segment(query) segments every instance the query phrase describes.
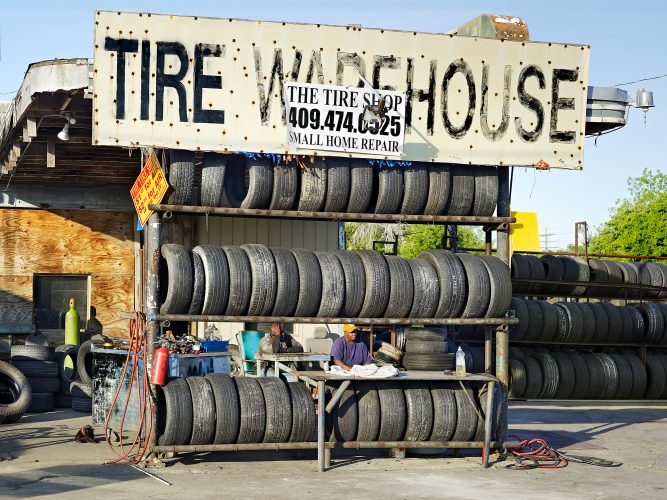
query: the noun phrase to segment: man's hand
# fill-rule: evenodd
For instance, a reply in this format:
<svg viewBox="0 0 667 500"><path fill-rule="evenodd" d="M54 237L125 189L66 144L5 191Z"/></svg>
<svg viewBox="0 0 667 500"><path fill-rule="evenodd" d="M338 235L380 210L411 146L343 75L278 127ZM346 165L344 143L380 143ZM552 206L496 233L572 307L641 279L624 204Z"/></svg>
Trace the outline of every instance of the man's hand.
<svg viewBox="0 0 667 500"><path fill-rule="evenodd" d="M335 365L340 367L346 371L350 371L351 369L351 367L339 359L334 359L334 363Z"/></svg>

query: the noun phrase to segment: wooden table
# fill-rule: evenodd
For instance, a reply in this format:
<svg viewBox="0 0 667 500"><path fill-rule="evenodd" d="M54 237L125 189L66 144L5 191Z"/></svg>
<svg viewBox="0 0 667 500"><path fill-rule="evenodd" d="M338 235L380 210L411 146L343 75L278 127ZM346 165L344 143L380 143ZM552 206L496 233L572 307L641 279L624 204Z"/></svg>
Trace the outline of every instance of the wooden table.
<svg viewBox="0 0 667 500"><path fill-rule="evenodd" d="M285 365L285 363L302 362L324 362L327 370L331 358L330 354L308 352L296 353L262 353L258 352L255 354L256 366L256 376L262 376L263 368L265 363L274 363L275 376L279 376L280 371L294 374L295 370Z"/></svg>

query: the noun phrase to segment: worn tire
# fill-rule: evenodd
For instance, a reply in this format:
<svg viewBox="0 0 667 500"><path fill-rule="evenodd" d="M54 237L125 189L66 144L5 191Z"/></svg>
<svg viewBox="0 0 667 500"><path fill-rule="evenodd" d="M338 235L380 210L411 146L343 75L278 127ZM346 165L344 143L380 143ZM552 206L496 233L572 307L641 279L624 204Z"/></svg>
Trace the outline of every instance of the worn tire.
<svg viewBox="0 0 667 500"><path fill-rule="evenodd" d="M367 160L359 159L352 159L350 162L350 195L347 205L346 212L351 213L367 213L370 204L373 192L374 174L374 170Z"/></svg>
<svg viewBox="0 0 667 500"><path fill-rule="evenodd" d="M475 435L477 427L477 422L478 418L475 405L475 396L474 392L467 383L463 383L463 388L456 386L454 390L457 409L457 419L456 430L452 437L452 441L471 441Z"/></svg>
<svg viewBox="0 0 667 500"><path fill-rule="evenodd" d="M526 369L522 359L518 359L510 358L509 362L510 374L510 378L509 397L512 399L520 399L525 396L527 379Z"/></svg>
<svg viewBox="0 0 667 500"><path fill-rule="evenodd" d="M168 198L167 204L178 205L188 205L192 204L194 191L195 167L195 155L193 151L177 150L170 150L170 160L168 182L172 189L172 191Z"/></svg>
<svg viewBox="0 0 667 500"><path fill-rule="evenodd" d="M603 343L607 342L607 337L609 330L609 317L605 308L598 302L589 302L588 305L592 311L595 319L595 326L594 333L591 340L596 343Z"/></svg>
<svg viewBox="0 0 667 500"><path fill-rule="evenodd" d="M618 375L618 382L617 389L613 397L615 399L628 399L631 397L633 386L633 371L626 357L620 354L612 354L609 355L614 362L615 363Z"/></svg>
<svg viewBox="0 0 667 500"><path fill-rule="evenodd" d="M582 310L572 302L559 302L554 305L564 310L567 317L568 329L564 338L557 339L560 341L580 342L583 335L584 322Z"/></svg>
<svg viewBox="0 0 667 500"><path fill-rule="evenodd" d="M563 270L562 281L577 281L579 278L579 273L580 269L578 263L568 256L557 256L563 265ZM560 285L557 290L557 294L564 296L573 294L574 286L572 285Z"/></svg>
<svg viewBox="0 0 667 500"><path fill-rule="evenodd" d="M299 278L298 267L294 255L289 249L279 248L271 248L270 250L274 258L276 269L276 294L275 301L271 315L276 316L292 316L296 308L299 292Z"/></svg>
<svg viewBox="0 0 667 500"><path fill-rule="evenodd" d="M582 329L580 342L589 343L593 341L593 338L596 332L596 319L595 314L589 303L585 302L574 302L581 312L582 320Z"/></svg>
<svg viewBox="0 0 667 500"><path fill-rule="evenodd" d="M540 258L545 271L545 277L544 279L556 282L563 280L564 272L565 271L563 261L556 256L552 255L545 255ZM556 284L543 284L541 288L542 292L548 294L556 294L560 292L561 285Z"/></svg>
<svg viewBox="0 0 667 500"><path fill-rule="evenodd" d="M629 353L624 353L623 355L630 367L632 372L632 387L630 395L631 399L642 399L646 391L647 383L647 373L644 364L637 355Z"/></svg>
<svg viewBox="0 0 667 500"><path fill-rule="evenodd" d="M72 409L72 396L68 394L56 393L55 396L55 408ZM91 414L92 412L92 405L91 407Z"/></svg>
<svg viewBox="0 0 667 500"><path fill-rule="evenodd" d="M576 280L582 282L588 283L590 280L590 268L588 264L584 259L577 257L570 257L574 262L577 266L577 276ZM585 294L587 287L582 285L573 287L570 293L573 295L580 296Z"/></svg>
<svg viewBox="0 0 667 500"><path fill-rule="evenodd" d="M25 375L15 367L3 361L0 361L0 385L6 387L12 395L12 402L6 403L0 403L0 424L4 423L7 424L16 422L27 410L31 403L32 395L32 389Z"/></svg>
<svg viewBox="0 0 667 500"><path fill-rule="evenodd" d="M556 308L556 306L544 300L536 300L537 303L541 309L542 315L542 327L540 337L540 341L552 341L556 335L558 328L558 314Z"/></svg>
<svg viewBox="0 0 667 500"><path fill-rule="evenodd" d="M646 389L644 395L644 399L659 399L664 391L667 383L667 375L665 369L665 367L657 355L651 354L647 354L646 359L646 368L647 380Z"/></svg>
<svg viewBox="0 0 667 500"><path fill-rule="evenodd" d="M52 347L39 345L12 345L10 349L11 354L10 355L12 361L34 360L51 361L55 359L55 352Z"/></svg>
<svg viewBox="0 0 667 500"><path fill-rule="evenodd" d="M415 318L429 318L433 317L438 309L440 294L438 273L429 260L422 258L407 259L411 270L413 278L413 300L408 317Z"/></svg>
<svg viewBox="0 0 667 500"><path fill-rule="evenodd" d="M259 383L256 378L246 377L235 377L234 380L236 384L240 407L239 433L237 439L237 443L259 443L263 441L264 434L266 426L266 410L263 393Z"/></svg>
<svg viewBox="0 0 667 500"><path fill-rule="evenodd" d="M378 393L380 404L380 426L378 438L379 441L397 441L403 439L406 423L406 406L404 394L400 384L383 381L377 381L376 386Z"/></svg>
<svg viewBox="0 0 667 500"><path fill-rule="evenodd" d="M382 317L386 311L389 300L390 290L390 278L388 265L383 255L373 250L359 250L355 252L360 258L364 267L365 281L366 285L364 301L360 313L360 317Z"/></svg>
<svg viewBox="0 0 667 500"><path fill-rule="evenodd" d="M241 247L247 254L250 265L252 280L250 300L248 308L248 315L253 316L267 316L271 314L276 300L277 282L277 273L275 260L269 248L264 245L258 244L246 244Z"/></svg>
<svg viewBox="0 0 667 500"><path fill-rule="evenodd" d="M55 393L59 392L60 388L60 379L51 377L27 377L32 389L33 393Z"/></svg>
<svg viewBox="0 0 667 500"><path fill-rule="evenodd" d="M388 318L407 318L413 305L414 295L414 281L411 268L408 260L388 254L385 258L388 267L390 280L390 290L388 304L384 316Z"/></svg>
<svg viewBox="0 0 667 500"><path fill-rule="evenodd" d="M434 316L440 318L455 318L460 317L465 307L467 297L466 294L468 284L466 280L466 271L461 261L453 252L446 250L428 250L420 254L420 257L426 258L433 266L436 270L440 287L439 305Z"/></svg>
<svg viewBox="0 0 667 500"><path fill-rule="evenodd" d="M192 299L193 287L193 271L191 258L189 253L183 245L173 244L165 244L161 246L161 254L166 263L167 278L166 281L166 295L160 308L161 314L184 314L188 312L189 306Z"/></svg>
<svg viewBox="0 0 667 500"><path fill-rule="evenodd" d="M224 182L227 159L227 155L217 153L205 152L202 159L201 182L201 186L200 197L202 206L217 207L221 206L222 199L224 188Z"/></svg>
<svg viewBox="0 0 667 500"><path fill-rule="evenodd" d="M356 440L362 442L375 441L379 433L381 417L380 402L377 390L374 383L369 381L356 381L354 385L358 409L358 427Z"/></svg>
<svg viewBox="0 0 667 500"><path fill-rule="evenodd" d="M564 352L570 359L574 372L574 385L572 393L570 397L572 399L587 399L590 381L590 374L587 362L583 355L576 351L570 350L565 350Z"/></svg>
<svg viewBox="0 0 667 500"><path fill-rule="evenodd" d="M312 441L317 428L317 419L314 401L309 389L303 382L288 382L287 387L290 398L292 413L292 424L289 438L289 442L303 442Z"/></svg>
<svg viewBox="0 0 667 500"><path fill-rule="evenodd" d="M626 307L616 307L617 310L621 319L621 334L619 337L619 343L632 343L634 334L633 321L633 316Z"/></svg>
<svg viewBox="0 0 667 500"><path fill-rule="evenodd" d="M336 405L334 423L334 433L337 441L344 442L355 441L358 428L358 409L355 391L350 387L344 391L342 396Z"/></svg>
<svg viewBox="0 0 667 500"><path fill-rule="evenodd" d="M227 260L229 271L229 297L225 314L230 315L243 315L247 314L251 294L252 284L252 273L249 260L246 252L241 247L226 246L221 248L224 252Z"/></svg>
<svg viewBox="0 0 667 500"><path fill-rule="evenodd" d="M590 282L596 284L609 282L608 268L605 266L603 261L599 259L589 258L588 261L590 272ZM608 296L610 289L606 287L596 286L590 288L589 292L591 296Z"/></svg>
<svg viewBox="0 0 667 500"><path fill-rule="evenodd" d="M545 398L549 399L554 398L557 392L559 384L559 369L556 360L549 354L539 352L535 352L532 356L539 362L542 370L543 378L542 388L538 396L540 398Z"/></svg>
<svg viewBox="0 0 667 500"><path fill-rule="evenodd" d="M92 412L92 400L87 398L83 398L71 397L71 406L72 410L80 413L84 413L91 414Z"/></svg>
<svg viewBox="0 0 667 500"><path fill-rule="evenodd" d="M447 205L445 211L445 215L454 215L465 216L470 215L472 210L474 199L475 181L474 170L471 166L465 165L450 165L450 175L451 183Z"/></svg>
<svg viewBox="0 0 667 500"><path fill-rule="evenodd" d="M208 244L196 246L192 252L198 254L201 259L204 270L204 297L201 314L206 315L211 315L224 314L229 298L230 279L229 272L229 267L225 253L220 247Z"/></svg>
<svg viewBox="0 0 667 500"><path fill-rule="evenodd" d="M490 293L489 304L486 312L485 317L490 318L499 318L504 317L510 306L512 295L512 288L509 269L505 263L495 256L485 255L478 256L486 268L489 277L490 285Z"/></svg>
<svg viewBox="0 0 667 500"><path fill-rule="evenodd" d="M266 412L266 425L263 440L266 443L276 443L287 442L291 433L292 417L292 407L288 390L284 381L277 377L256 377L263 394Z"/></svg>
<svg viewBox="0 0 667 500"><path fill-rule="evenodd" d="M587 399L601 399L605 388L605 373L602 361L596 354L585 354L584 357L589 369L589 386L587 394Z"/></svg>
<svg viewBox="0 0 667 500"><path fill-rule="evenodd" d="M618 284L623 284L623 273L621 268L616 262L612 261L604 260L603 263L607 269L607 274L609 283ZM615 297L623 295L624 290L619 288L611 288L610 286L608 293L609 296Z"/></svg>
<svg viewBox="0 0 667 500"><path fill-rule="evenodd" d="M343 250L331 252L340 262L344 274L345 282L344 300L340 314L344 317L358 317L362 307L364 299L366 286L364 265L357 254Z"/></svg>
<svg viewBox="0 0 667 500"><path fill-rule="evenodd" d="M337 317L339 314L344 304L345 282L345 275L340 261L336 256L329 252L315 252L315 256L317 257L320 267L322 279L322 292L321 299L317 313L317 317Z"/></svg>
<svg viewBox="0 0 667 500"><path fill-rule="evenodd" d="M194 252L188 252L191 259L193 275L192 297L188 309L188 315L197 315L201 314L203 306L205 293L205 272L203 263L200 255Z"/></svg>
<svg viewBox="0 0 667 500"><path fill-rule="evenodd" d="M613 399L618 389L619 382L618 378L619 376L616 364L612 358L607 353L596 353L595 355L598 357L602 365L604 372L604 381L601 399Z"/></svg>
<svg viewBox="0 0 667 500"><path fill-rule="evenodd" d="M414 353L429 354L446 353L448 345L447 341L433 341L423 340L407 339L405 349L405 353Z"/></svg>
<svg viewBox="0 0 667 500"><path fill-rule="evenodd" d="M445 342L447 339L447 332L445 328L427 327L404 327L404 334L406 341L439 342Z"/></svg>
<svg viewBox="0 0 667 500"><path fill-rule="evenodd" d="M623 283L630 284L639 284L639 269L636 263L628 262L618 262L619 267L620 266L623 277ZM628 294L636 294L636 291L631 290Z"/></svg>
<svg viewBox="0 0 667 500"><path fill-rule="evenodd" d="M488 272L486 267L481 259L474 255L463 253L457 253L456 256L461 262L466 272L467 292L467 299L461 318L480 318L485 316L490 300L491 286Z"/></svg>
<svg viewBox="0 0 667 500"><path fill-rule="evenodd" d="M405 441L424 441L429 439L433 426L433 404L430 391L425 383L421 382L407 382L402 385L406 403L406 426L404 438Z"/></svg>
<svg viewBox="0 0 667 500"><path fill-rule="evenodd" d="M192 402L192 431L189 445L198 445L213 444L216 431L216 406L213 391L210 383L206 378L199 376L192 376L185 378L190 390Z"/></svg>
<svg viewBox="0 0 667 500"><path fill-rule="evenodd" d="M297 304L294 314L297 317L311 317L316 315L320 305L322 294L322 275L318 259L312 251L303 249L291 249L297 263L299 278L299 290Z"/></svg>
<svg viewBox="0 0 667 500"><path fill-rule="evenodd" d="M407 167L403 172L404 186L404 193L402 203L400 210L400 214L419 214L423 213L426 206L429 189L429 179L428 164L420 162L414 162L411 166Z"/></svg>
<svg viewBox="0 0 667 500"><path fill-rule="evenodd" d="M269 208L271 201L273 186L273 167L270 160L263 158L249 158L245 161L249 176L249 182L247 194L241 203L240 208L249 209L264 209Z"/></svg>
<svg viewBox="0 0 667 500"><path fill-rule="evenodd" d="M525 255L525 258L528 264L530 272L530 279L537 280L543 280L546 278L545 269L541 260L533 255ZM528 284L528 291L535 293L546 292L543 288L546 285L537 283Z"/></svg>
<svg viewBox="0 0 667 500"><path fill-rule="evenodd" d="M528 334L530 323L530 318L528 308L524 299L513 297L511 297L510 309L514 311L515 317L520 321L517 325L512 326L511 335L512 340L524 340Z"/></svg>
<svg viewBox="0 0 667 500"><path fill-rule="evenodd" d="M625 308L629 313L632 320L632 336L630 342L633 343L640 343L644 340L645 325L643 316L641 312L636 308L632 306L625 306Z"/></svg>
<svg viewBox="0 0 667 500"><path fill-rule="evenodd" d="M76 364L78 373L81 381L88 384L92 384L93 355L91 350L93 345L91 341L86 341L81 344L78 351Z"/></svg>
<svg viewBox="0 0 667 500"><path fill-rule="evenodd" d="M660 307L657 303L647 302L642 302L644 303L634 305L642 314L645 327L644 341L648 344L655 345L661 344L664 338L665 324L665 318Z"/></svg>
<svg viewBox="0 0 667 500"><path fill-rule="evenodd" d="M351 181L350 170L350 160L346 158L329 157L326 161L327 165L326 172L327 179L326 184L326 198L324 208L324 212L344 212L348 204L348 200L350 195L350 185Z"/></svg>
<svg viewBox="0 0 667 500"><path fill-rule="evenodd" d="M488 166L476 166L474 170L474 198L471 216L493 216L495 211L498 197L498 173L496 167Z"/></svg>
<svg viewBox="0 0 667 500"><path fill-rule="evenodd" d="M511 257L511 279L530 279L530 268L526 256L514 252ZM533 288L532 284L516 282L518 283L512 283L513 291L515 294L519 294L531 292Z"/></svg>
<svg viewBox="0 0 667 500"><path fill-rule="evenodd" d="M529 320L529 325L525 340L539 340L542 334L543 326L542 308L536 300L526 300L525 303L528 312Z"/></svg>
<svg viewBox="0 0 667 500"><path fill-rule="evenodd" d="M406 352L402 358L403 365L407 370L420 371L436 371L453 370L455 366L455 353L431 353L427 354L421 353L414 353Z"/></svg>
<svg viewBox="0 0 667 500"><path fill-rule="evenodd" d="M457 417L457 410L455 393L454 388L457 386L453 383L443 382L429 382L428 387L430 391L433 405L433 423L431 432L428 441L449 441L456 431Z"/></svg>
<svg viewBox="0 0 667 500"><path fill-rule="evenodd" d="M192 397L188 384L184 378L177 378L168 383L158 392L157 427L158 444L162 446L182 445L189 444L192 433L193 421ZM75 399L73 397L73 407Z"/></svg>
<svg viewBox="0 0 667 500"><path fill-rule="evenodd" d="M68 384L80 377L79 376L77 368L77 359L79 348L79 346L63 344L65 345L58 346L55 351L55 359L58 365L60 380L65 383ZM73 365L73 371L70 373L65 365L67 358L71 359Z"/></svg>
<svg viewBox="0 0 667 500"><path fill-rule="evenodd" d="M269 208L273 210L291 210L294 206L298 191L298 166L293 162L286 162L275 165L273 169L273 188Z"/></svg>
<svg viewBox="0 0 667 500"><path fill-rule="evenodd" d="M220 373L210 373L205 376L211 387L213 394L215 406L215 431L213 444L229 444L237 442L240 420L240 406L238 392L233 378L226 374Z"/></svg>
<svg viewBox="0 0 667 500"><path fill-rule="evenodd" d="M58 367L58 363L55 361L42 361L32 359L34 360L16 360L11 363L27 377L43 377L56 378L59 376Z"/></svg>
<svg viewBox="0 0 667 500"><path fill-rule="evenodd" d="M524 395L525 399L534 399L539 397L543 389L543 382L544 378L541 365L532 355L528 355L521 359L521 360L525 367L526 375L526 389Z"/></svg>
<svg viewBox="0 0 667 500"><path fill-rule="evenodd" d="M400 212L403 196L404 186L403 173L401 169L396 167L389 167L387 168L379 168L377 174L377 195L373 212L377 214L396 214Z"/></svg>
<svg viewBox="0 0 667 500"><path fill-rule="evenodd" d="M308 170L302 170L300 174L300 192L297 206L297 210L302 211L321 211L324 207L326 199L327 187L327 169L323 159L318 159L308 165Z"/></svg>
<svg viewBox="0 0 667 500"><path fill-rule="evenodd" d="M620 341L622 334L622 320L621 315L617 307L607 302L600 302L600 304L606 311L608 319L608 328L606 337L604 342L611 343L616 343Z"/></svg>
<svg viewBox="0 0 667 500"><path fill-rule="evenodd" d="M42 413L52 411L55 409L55 394L52 392L45 392L41 393L37 392L33 392L30 403L26 410L27 413Z"/></svg>
<svg viewBox="0 0 667 500"><path fill-rule="evenodd" d="M69 387L69 394L75 397L92 399L93 393L93 387L92 383L85 383L81 381L73 381Z"/></svg>
<svg viewBox="0 0 667 500"><path fill-rule="evenodd" d="M659 287L663 285L662 271L659 265L653 262L643 262L638 264L639 274L639 280L642 284ZM643 290L643 295L646 297L654 297L658 296L660 292L653 290Z"/></svg>

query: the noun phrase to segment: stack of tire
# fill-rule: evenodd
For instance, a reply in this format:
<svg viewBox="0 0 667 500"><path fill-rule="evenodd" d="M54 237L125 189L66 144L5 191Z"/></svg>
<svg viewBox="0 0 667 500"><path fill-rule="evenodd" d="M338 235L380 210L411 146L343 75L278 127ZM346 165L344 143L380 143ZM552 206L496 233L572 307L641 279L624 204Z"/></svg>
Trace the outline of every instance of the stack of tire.
<svg viewBox="0 0 667 500"><path fill-rule="evenodd" d="M179 205L228 206L237 208L360 213L493 216L497 202L498 182L496 167L438 164L413 162L405 166L378 166L367 160L357 159L319 157L306 165L281 161L274 165L271 158L260 155L203 153L201 174L195 169L195 152L172 150L169 171L169 183L174 190L167 203ZM201 187L199 198L195 188L198 183Z"/></svg>
<svg viewBox="0 0 667 500"><path fill-rule="evenodd" d="M657 350L648 351L645 365L636 353L629 350L594 352L588 352L569 349L552 349L517 347L510 347L510 398L517 399L595 399L601 400L620 399L667 399L667 355Z"/></svg>
<svg viewBox="0 0 667 500"><path fill-rule="evenodd" d="M260 244L247 244L240 247L228 246L200 245L189 251L181 245L166 244L160 249L166 265L161 266L163 289L161 314L328 317L367 318L379 317L400 318L462 318L503 317L510 304L511 286L508 267L495 256L480 256L443 250L429 250L412 259L404 259L370 250L321 252L299 249L269 248Z"/></svg>
<svg viewBox="0 0 667 500"><path fill-rule="evenodd" d="M32 396L32 389L25 375L18 369L12 365L4 361L0 361L0 424L9 424L18 421L27 410L30 405Z"/></svg>
<svg viewBox="0 0 667 500"><path fill-rule="evenodd" d="M29 413L42 413L54 410L56 396L60 391L60 381L58 365L55 359L55 352L53 348L45 345L12 345L11 350L11 363L25 375L32 389L32 397L29 405L26 410Z"/></svg>
<svg viewBox="0 0 667 500"><path fill-rule="evenodd" d="M58 366L60 381L60 391L55 397L56 408L72 408L72 400L70 392L70 386L73 381L77 380L78 376L77 363L78 346L64 344L56 348L55 352L55 356Z"/></svg>
<svg viewBox="0 0 667 500"><path fill-rule="evenodd" d="M71 408L75 411L82 413L92 413L92 399L93 391L92 368L92 341L85 341L78 349L76 356L76 363L78 378L70 381L69 386L69 390L71 398Z"/></svg>
<svg viewBox="0 0 667 500"><path fill-rule="evenodd" d="M446 329L436 328L404 328L404 334L406 338L405 353L403 356L403 365L407 370L422 371L436 371L453 370L455 366L454 354L448 352L447 335Z"/></svg>
<svg viewBox="0 0 667 500"><path fill-rule="evenodd" d="M524 255L514 253L511 260L512 278L521 279L546 280L553 281L553 284L515 282L513 286L514 294L519 295L580 296L586 294L587 287L583 285L565 285L558 282L565 281L572 282L576 281L600 284L640 284L647 286L667 288L667 265L650 262L635 263L631 262L619 262L589 258L588 260L576 257L545 255L540 258L530 255ZM636 289L632 290L613 287L595 286L589 288L589 295L597 297L638 297L640 292ZM643 289L640 294L645 298L667 298L667 290Z"/></svg>
<svg viewBox="0 0 667 500"><path fill-rule="evenodd" d="M205 377L191 377L171 380L158 395L158 444L162 446L181 445L248 443L306 442L315 440L316 418L314 401L308 387L300 382L284 382L277 377L233 378L223 374L210 374ZM484 434L484 421L486 413L486 390L467 384L413 382L409 383L356 381L343 394L332 413L328 415L327 430L339 441L482 441ZM494 436L499 426L501 394L497 391L492 417Z"/></svg>

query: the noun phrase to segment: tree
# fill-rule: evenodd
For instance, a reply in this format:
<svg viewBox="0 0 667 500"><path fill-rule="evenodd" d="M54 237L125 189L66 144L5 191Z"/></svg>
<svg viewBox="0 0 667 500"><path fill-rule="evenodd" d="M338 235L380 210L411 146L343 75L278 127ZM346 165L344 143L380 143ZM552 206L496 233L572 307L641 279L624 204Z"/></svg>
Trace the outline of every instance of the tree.
<svg viewBox="0 0 667 500"><path fill-rule="evenodd" d="M591 253L640 255L663 256L667 255L667 173L645 169L640 177L628 178L628 188L629 198L618 200L615 206L610 209L610 219L596 229L598 233L590 240L589 249Z"/></svg>

